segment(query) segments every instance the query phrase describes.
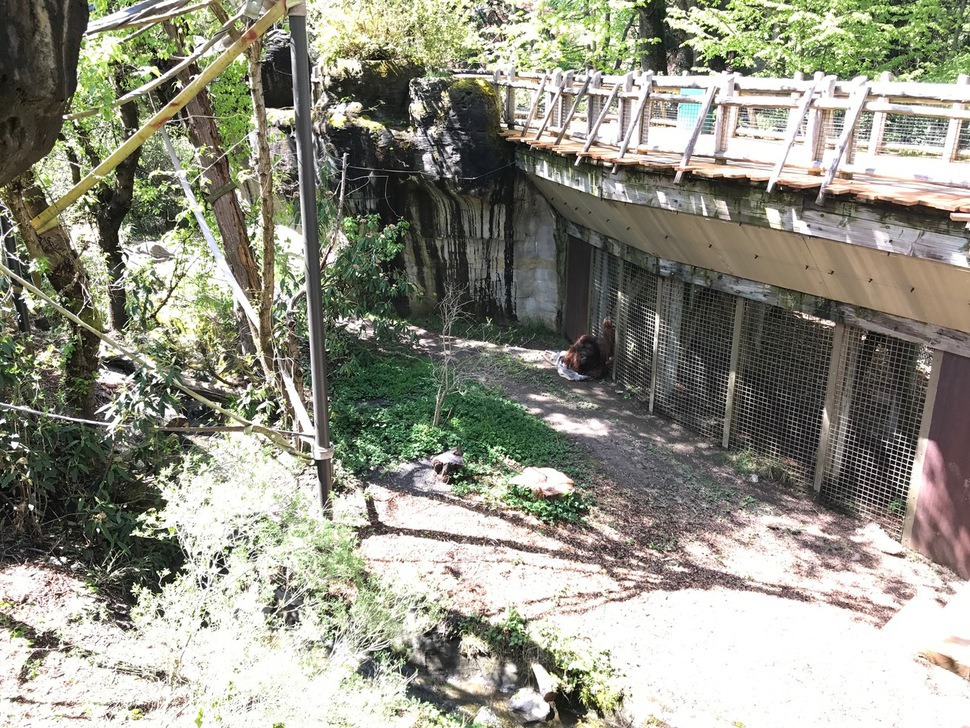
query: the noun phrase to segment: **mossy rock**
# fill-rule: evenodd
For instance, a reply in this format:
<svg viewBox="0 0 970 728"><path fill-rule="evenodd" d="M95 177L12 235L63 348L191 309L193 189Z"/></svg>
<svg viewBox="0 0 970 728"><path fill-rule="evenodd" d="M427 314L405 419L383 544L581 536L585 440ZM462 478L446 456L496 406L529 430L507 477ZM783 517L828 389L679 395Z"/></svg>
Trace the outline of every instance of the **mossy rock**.
<svg viewBox="0 0 970 728"><path fill-rule="evenodd" d="M424 71L421 67L408 62L383 60L365 61L354 59L340 59L324 69L324 85L331 104L352 101L360 102L364 108L380 118L405 120L408 114L409 86L411 79L421 76Z"/></svg>

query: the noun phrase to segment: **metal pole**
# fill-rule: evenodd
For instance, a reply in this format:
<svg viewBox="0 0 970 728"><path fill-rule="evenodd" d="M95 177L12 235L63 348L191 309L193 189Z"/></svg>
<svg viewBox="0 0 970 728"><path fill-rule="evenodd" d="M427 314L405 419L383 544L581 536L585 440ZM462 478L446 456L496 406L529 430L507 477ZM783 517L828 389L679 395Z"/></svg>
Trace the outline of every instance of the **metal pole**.
<svg viewBox="0 0 970 728"><path fill-rule="evenodd" d="M317 467L321 510L326 518L331 514L332 450L330 444L328 414L326 349L320 276L320 255L315 187L314 149L311 125L310 75L306 25L306 6L302 3L289 9L293 74L293 88L300 197L301 221L305 242L306 285L315 435L313 458Z"/></svg>

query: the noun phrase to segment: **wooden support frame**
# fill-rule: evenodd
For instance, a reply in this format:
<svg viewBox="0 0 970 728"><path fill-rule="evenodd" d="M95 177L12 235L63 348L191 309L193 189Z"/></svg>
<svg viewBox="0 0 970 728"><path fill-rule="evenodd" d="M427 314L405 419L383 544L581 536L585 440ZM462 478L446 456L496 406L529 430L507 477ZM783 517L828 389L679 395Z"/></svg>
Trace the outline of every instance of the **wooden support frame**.
<svg viewBox="0 0 970 728"><path fill-rule="evenodd" d="M717 83L712 83L708 88L706 93L700 106L698 118L695 125L677 169L674 180L674 184L680 184L686 171L696 145L702 131L708 113L712 106L719 87Z"/></svg>
<svg viewBox="0 0 970 728"><path fill-rule="evenodd" d="M821 107L816 103L811 107L811 111L808 117L808 124L806 132L808 156L807 162L810 174L822 174L826 144L826 129L828 125L827 120L832 112ZM814 77L816 87L820 89L821 95L820 101L833 96L836 82L835 76L823 76L822 72L817 72Z"/></svg>
<svg viewBox="0 0 970 728"><path fill-rule="evenodd" d="M961 127L964 122L957 118L953 118L949 123L946 138L943 147L942 157L944 162L952 162L956 161L959 151L959 146ZM966 85L970 84L970 77L966 74L960 74L956 82L960 85ZM956 102L951 108L955 112L959 112L965 110L965 105Z"/></svg>
<svg viewBox="0 0 970 728"><path fill-rule="evenodd" d="M796 138L802 122L807 116L816 88L816 83L812 82L801 98L798 106L789 117L788 127L781 156L777 162L767 185L766 192L771 193L778 182Z"/></svg>
<svg viewBox="0 0 970 728"><path fill-rule="evenodd" d="M566 82L561 76L561 72L557 71L556 73L559 74L558 84L555 91L551 95L546 113L542 122L533 139L537 140L541 137L551 120L566 86ZM553 82L555 85L557 81L556 76L554 73Z"/></svg>
<svg viewBox="0 0 970 728"><path fill-rule="evenodd" d="M816 204L821 204L824 200L827 186L833 181L839 170L839 166L848 149L855 139L857 123L865 106L869 92L869 87L866 78L862 77L859 81L857 87L852 96L852 106L846 113L842 134L836 148L834 157L824 177L816 199Z"/></svg>
<svg viewBox="0 0 970 728"><path fill-rule="evenodd" d="M524 137L532 122L538 109L539 101L540 100L549 76L548 72L544 72L540 82L526 119L523 126L522 132L520 136Z"/></svg>
<svg viewBox="0 0 970 728"><path fill-rule="evenodd" d="M883 145L886 124L888 115L886 111L875 111L873 114L873 122L867 152L871 158L877 157ZM892 79L892 74L888 71L881 73L879 81L882 83L889 83ZM883 104L889 104L887 97L879 97L876 103Z"/></svg>
<svg viewBox="0 0 970 728"><path fill-rule="evenodd" d="M585 79L579 90L576 94L573 102L568 113L562 122L559 134L557 135L555 143L560 144L567 133L568 127L572 120L584 95L585 95L589 86L591 78L588 73Z"/></svg>
<svg viewBox="0 0 970 728"><path fill-rule="evenodd" d="M631 142L634 131L642 121L643 112L652 91L653 79L653 71L648 71L640 79L642 86L641 92L637 100L633 115L629 120L622 143L615 159L622 159L625 155ZM615 172L618 166L614 165L612 171Z"/></svg>
<svg viewBox="0 0 970 728"><path fill-rule="evenodd" d="M582 161L584 155L588 153L593 144L597 141L597 135L600 127L609 113L611 105L619 92L620 86L615 84L612 90L604 103L599 115L592 127L582 151L577 157L575 166L579 166Z"/></svg>

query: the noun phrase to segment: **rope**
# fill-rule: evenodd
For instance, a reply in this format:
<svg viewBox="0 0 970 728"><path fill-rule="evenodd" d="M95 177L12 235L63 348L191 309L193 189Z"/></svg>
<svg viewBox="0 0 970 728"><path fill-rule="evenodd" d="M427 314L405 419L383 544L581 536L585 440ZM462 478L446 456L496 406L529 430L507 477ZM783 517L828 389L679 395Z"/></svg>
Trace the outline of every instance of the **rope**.
<svg viewBox="0 0 970 728"><path fill-rule="evenodd" d="M14 405L10 403L0 402L0 409L10 410L26 414L91 426L108 428L115 424L110 422L92 420L55 413L36 410L25 406ZM249 428L241 425L236 426L163 426L154 428L164 432L206 433L229 432L246 432ZM272 428L265 428L280 435L302 437L302 433Z"/></svg>

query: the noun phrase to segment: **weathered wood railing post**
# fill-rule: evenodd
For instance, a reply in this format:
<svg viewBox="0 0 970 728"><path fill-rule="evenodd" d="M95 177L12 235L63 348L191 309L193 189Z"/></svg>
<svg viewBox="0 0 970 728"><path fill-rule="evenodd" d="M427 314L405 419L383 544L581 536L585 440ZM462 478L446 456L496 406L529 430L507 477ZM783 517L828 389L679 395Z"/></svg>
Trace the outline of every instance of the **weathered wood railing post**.
<svg viewBox="0 0 970 728"><path fill-rule="evenodd" d="M952 162L956 161L959 151L959 146L961 129L963 121L955 118L950 120L948 127L947 134L943 147L942 158L944 162ZM967 85L970 79L967 74L959 74L957 81L957 85ZM959 103L954 103L952 107L953 111L962 111L966 105Z"/></svg>
<svg viewBox="0 0 970 728"><path fill-rule="evenodd" d="M634 101L629 96L633 90L636 77L635 72L630 72L624 76L619 94L618 105L617 136L614 144L619 145L625 137L631 114L631 108Z"/></svg>
<svg viewBox="0 0 970 728"><path fill-rule="evenodd" d="M514 129L516 106L515 84L516 80L516 72L514 66L510 66L506 71L507 84L505 88L504 99L504 118L507 130Z"/></svg>
<svg viewBox="0 0 970 728"><path fill-rule="evenodd" d="M601 71L597 71L592 73L590 80L589 87L590 94L587 106L587 114L586 135L587 141L594 136L594 126L598 118L603 107L604 98L597 93L601 90L603 75Z"/></svg>
<svg viewBox="0 0 970 728"><path fill-rule="evenodd" d="M736 105L726 105L722 103L718 105L716 112L714 160L716 164L727 164L727 151L730 138L735 135L738 123L740 107ZM738 75L735 72L724 77L721 87L721 93L722 101L734 97L736 93Z"/></svg>
<svg viewBox="0 0 970 728"><path fill-rule="evenodd" d="M809 114L806 136L808 155L809 174L821 174L824 170L824 158L827 140L827 120L832 111L813 107ZM832 76L825 77L821 72L815 72L816 87L820 90L822 98L832 98L836 79Z"/></svg>
<svg viewBox="0 0 970 728"><path fill-rule="evenodd" d="M867 151L868 156L875 158L879 153L883 145L886 124L888 116L886 112L875 112L873 115L873 121ZM887 83L893 81L893 76L891 72L886 71L881 74L879 79L880 83ZM889 99L884 96L878 98L878 103L888 103Z"/></svg>
<svg viewBox="0 0 970 728"><path fill-rule="evenodd" d="M575 76L575 72L569 69L561 78L562 90L554 104L553 114L550 121L550 127L558 129L562 128L564 119L566 114L566 105L571 102L573 95L572 86Z"/></svg>

